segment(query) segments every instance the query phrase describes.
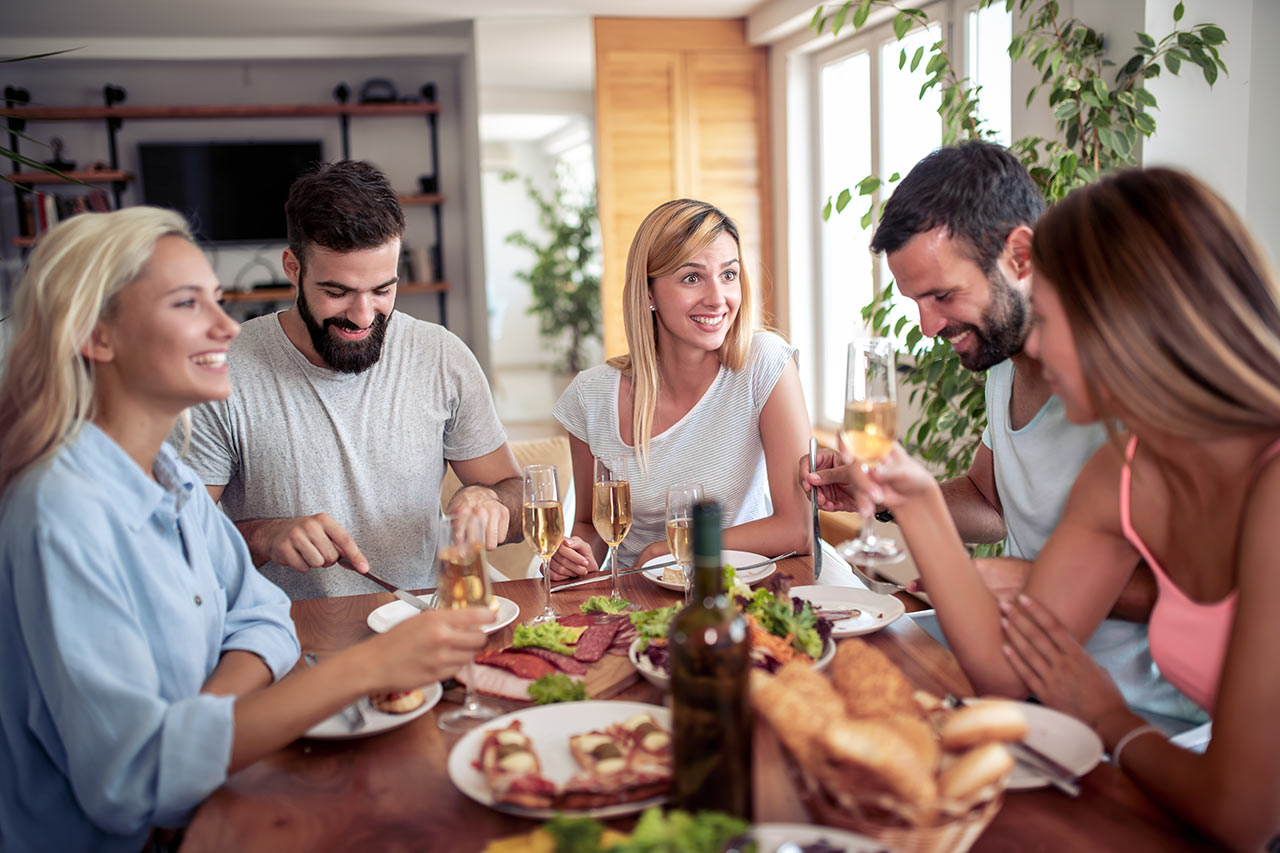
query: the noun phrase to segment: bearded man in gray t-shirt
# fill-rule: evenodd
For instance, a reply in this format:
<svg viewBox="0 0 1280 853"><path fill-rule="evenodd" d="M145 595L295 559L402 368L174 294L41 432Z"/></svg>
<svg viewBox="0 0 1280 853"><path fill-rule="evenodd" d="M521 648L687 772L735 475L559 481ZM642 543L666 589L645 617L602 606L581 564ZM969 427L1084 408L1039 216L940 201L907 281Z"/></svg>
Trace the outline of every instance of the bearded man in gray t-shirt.
<svg viewBox="0 0 1280 853"><path fill-rule="evenodd" d="M342 161L303 175L292 186L286 208L289 246L283 253L283 269L298 291L291 309L247 322L226 356L234 390L230 399L194 407L188 460L245 537L256 564L294 599L373 592L375 585L347 569L369 570L406 589L435 585L435 536L445 462L450 463L464 486L451 498L447 511L476 513L484 517L488 549L519 537L521 486L519 471L479 364L463 342L444 328L393 311L404 214L386 178L366 162Z"/></svg>

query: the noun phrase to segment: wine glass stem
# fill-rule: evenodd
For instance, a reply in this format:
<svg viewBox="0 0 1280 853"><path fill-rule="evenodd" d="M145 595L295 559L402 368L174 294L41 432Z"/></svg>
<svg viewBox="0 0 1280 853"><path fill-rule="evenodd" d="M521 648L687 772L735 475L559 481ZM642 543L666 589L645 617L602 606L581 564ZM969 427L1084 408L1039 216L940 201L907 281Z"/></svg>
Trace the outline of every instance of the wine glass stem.
<svg viewBox="0 0 1280 853"><path fill-rule="evenodd" d="M612 583L612 588L611 597L615 598L620 597L619 575L616 554L616 546L609 544L607 558L610 564Z"/></svg>
<svg viewBox="0 0 1280 853"><path fill-rule="evenodd" d="M867 548L874 548L877 538L874 532L874 526L875 520L873 507L873 511L867 514L863 521L861 532L858 540ZM860 467L864 475L869 475L873 466L866 463L861 463Z"/></svg>
<svg viewBox="0 0 1280 853"><path fill-rule="evenodd" d="M544 559L541 562L541 568L543 580L545 611L552 611L551 584L549 565L548 560Z"/></svg>

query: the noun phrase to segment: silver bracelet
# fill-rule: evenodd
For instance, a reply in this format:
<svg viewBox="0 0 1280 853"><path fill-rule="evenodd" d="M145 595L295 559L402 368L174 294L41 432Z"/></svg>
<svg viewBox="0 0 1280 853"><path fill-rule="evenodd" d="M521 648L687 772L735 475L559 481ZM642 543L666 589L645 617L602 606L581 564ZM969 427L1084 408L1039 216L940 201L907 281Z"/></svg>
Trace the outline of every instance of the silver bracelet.
<svg viewBox="0 0 1280 853"><path fill-rule="evenodd" d="M1132 729L1124 735L1120 739L1111 751L1111 756L1113 764L1119 769L1123 770L1120 759L1122 751L1132 740L1142 735L1149 733L1160 733L1157 728L1149 724L1143 724Z"/></svg>

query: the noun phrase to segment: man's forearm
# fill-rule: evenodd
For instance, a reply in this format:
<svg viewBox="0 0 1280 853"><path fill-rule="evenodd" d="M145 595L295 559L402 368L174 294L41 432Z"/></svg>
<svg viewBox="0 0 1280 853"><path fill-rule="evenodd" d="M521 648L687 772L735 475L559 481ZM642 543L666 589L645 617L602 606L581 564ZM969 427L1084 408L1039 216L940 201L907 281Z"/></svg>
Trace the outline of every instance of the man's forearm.
<svg viewBox="0 0 1280 853"><path fill-rule="evenodd" d="M521 477L513 477L499 482L491 487L499 500L509 511L509 522L508 529L504 544L521 540L523 536L523 483Z"/></svg>
<svg viewBox="0 0 1280 853"><path fill-rule="evenodd" d="M1109 614L1110 618L1142 623L1149 621L1150 614L1158 595L1158 589L1153 573L1144 560L1138 564Z"/></svg>
<svg viewBox="0 0 1280 853"><path fill-rule="evenodd" d="M967 543L993 543L1002 541L1007 534L1003 516L983 495L968 476L961 476L941 483L942 494L962 540Z"/></svg>
<svg viewBox="0 0 1280 853"><path fill-rule="evenodd" d="M254 566L259 569L270 560L269 546L265 545L265 534L266 526L277 519L251 519L235 522L235 525L247 544Z"/></svg>

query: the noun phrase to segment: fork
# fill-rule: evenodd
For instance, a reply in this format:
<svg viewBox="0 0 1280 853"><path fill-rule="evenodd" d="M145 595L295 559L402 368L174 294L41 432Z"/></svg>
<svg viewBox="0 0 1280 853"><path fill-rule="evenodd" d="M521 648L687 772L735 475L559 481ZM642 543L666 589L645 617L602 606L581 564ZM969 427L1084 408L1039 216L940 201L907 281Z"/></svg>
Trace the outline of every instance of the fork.
<svg viewBox="0 0 1280 853"><path fill-rule="evenodd" d="M353 703L342 709L341 713L348 726L349 730L354 732L364 727L366 723L364 716L357 704ZM310 652L305 652L302 657L305 664L311 668L317 665L318 660L315 654Z"/></svg>
<svg viewBox="0 0 1280 853"><path fill-rule="evenodd" d="M908 590L904 585L885 580L878 580L860 569L855 561L854 552L848 546L852 543L846 542L837 547L837 552L848 562L853 573L870 591L886 595Z"/></svg>

